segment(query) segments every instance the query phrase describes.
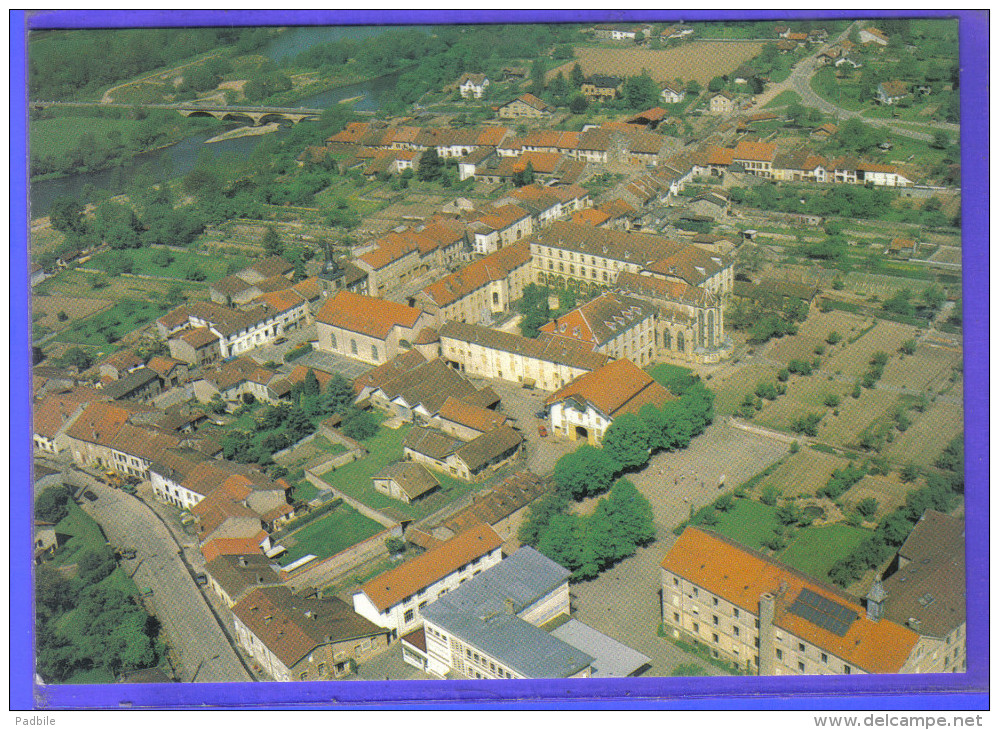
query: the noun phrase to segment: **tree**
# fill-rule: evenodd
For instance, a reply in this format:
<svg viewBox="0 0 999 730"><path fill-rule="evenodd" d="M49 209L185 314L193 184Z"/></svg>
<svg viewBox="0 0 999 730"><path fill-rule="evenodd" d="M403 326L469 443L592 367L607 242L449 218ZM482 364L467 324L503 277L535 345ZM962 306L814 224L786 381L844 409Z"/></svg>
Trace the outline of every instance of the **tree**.
<svg viewBox="0 0 999 730"><path fill-rule="evenodd" d="M610 485L615 471L615 463L603 449L599 449L585 443L575 451L560 458L556 464L553 477L558 490L563 494L577 500L606 491Z"/></svg>
<svg viewBox="0 0 999 730"><path fill-rule="evenodd" d="M58 198L52 203L49 216L52 228L62 232L71 233L83 233L86 229L86 224L83 217L84 213L84 207L82 203L74 198L63 196Z"/></svg>
<svg viewBox="0 0 999 730"><path fill-rule="evenodd" d="M342 414L348 410L354 401L353 387L350 381L340 373L336 371L327 383L324 395L328 412Z"/></svg>
<svg viewBox="0 0 999 730"><path fill-rule="evenodd" d="M86 585L98 583L111 574L116 566L114 555L106 545L88 549L80 558L78 562L78 578Z"/></svg>
<svg viewBox="0 0 999 730"><path fill-rule="evenodd" d="M315 373L312 368L309 368L303 382L302 393L308 397L320 396L321 388Z"/></svg>
<svg viewBox="0 0 999 730"><path fill-rule="evenodd" d="M92 359L90 355L79 347L73 347L66 351L61 358L63 365L76 367L81 372L89 368L92 364Z"/></svg>
<svg viewBox="0 0 999 730"><path fill-rule="evenodd" d="M715 508L722 512L729 512L734 506L734 497L730 494L726 494L715 501Z"/></svg>
<svg viewBox="0 0 999 730"><path fill-rule="evenodd" d="M540 96L544 93L545 85L545 76L547 68L547 60L546 56L540 56L534 59L531 69L532 93L536 96Z"/></svg>
<svg viewBox="0 0 999 730"><path fill-rule="evenodd" d="M443 163L435 147L430 147L421 155L418 168L417 175L418 179L422 181L432 181L437 179L441 176L443 168Z"/></svg>
<svg viewBox="0 0 999 730"><path fill-rule="evenodd" d="M695 80L690 80L686 85L685 89L686 93L696 96L702 93L703 89L700 83Z"/></svg>
<svg viewBox="0 0 999 730"><path fill-rule="evenodd" d="M260 242L265 252L268 256L281 256L284 252L284 248L282 244L280 236L274 226L268 226L262 237Z"/></svg>
<svg viewBox="0 0 999 730"><path fill-rule="evenodd" d="M527 516L518 531L518 539L525 544L537 547L541 535L554 516L563 512L567 507L568 499L562 491L548 492L531 505Z"/></svg>
<svg viewBox="0 0 999 730"><path fill-rule="evenodd" d="M576 93L571 98L569 102L569 108L572 113L577 114L581 114L585 113L589 105L587 98L582 93Z"/></svg>
<svg viewBox="0 0 999 730"><path fill-rule="evenodd" d="M637 415L630 413L625 413L615 419L603 436L603 447L620 470L626 470L643 466L649 460L649 435L645 426Z"/></svg>
<svg viewBox="0 0 999 730"><path fill-rule="evenodd" d="M378 423L374 416L369 411L365 411L358 409L354 409L347 414L344 418L340 429L342 433L352 439L360 441L374 436L378 430Z"/></svg>
<svg viewBox="0 0 999 730"><path fill-rule="evenodd" d="M858 502L856 506L858 513L865 518L873 517L876 513L878 508L878 503L876 499L872 497L866 497Z"/></svg>
<svg viewBox="0 0 999 730"><path fill-rule="evenodd" d="M716 76L709 82L708 86L708 90L713 93L720 91L724 88L725 84L725 80L720 76Z"/></svg>
<svg viewBox="0 0 999 730"><path fill-rule="evenodd" d="M570 82L573 89L577 90L581 87L585 80L585 77L579 63L578 62L573 65L570 74Z"/></svg>
<svg viewBox="0 0 999 730"><path fill-rule="evenodd" d="M646 109L656 104L660 91L658 86L647 71L643 70L640 75L628 77L625 81L622 88L622 95L628 106L634 109Z"/></svg>
<svg viewBox="0 0 999 730"><path fill-rule="evenodd" d="M532 162L528 161L524 169L524 170L514 173L513 178L513 184L518 187L530 185L535 181L535 173Z"/></svg>
<svg viewBox="0 0 999 730"><path fill-rule="evenodd" d="M68 513L68 503L70 499L70 492L63 484L46 488L38 497L35 502L35 515L38 519L55 524L61 521Z"/></svg>
<svg viewBox="0 0 999 730"><path fill-rule="evenodd" d="M549 91L554 102L558 105L562 105L566 103L570 90L569 84L564 77L563 73L559 72L549 86Z"/></svg>

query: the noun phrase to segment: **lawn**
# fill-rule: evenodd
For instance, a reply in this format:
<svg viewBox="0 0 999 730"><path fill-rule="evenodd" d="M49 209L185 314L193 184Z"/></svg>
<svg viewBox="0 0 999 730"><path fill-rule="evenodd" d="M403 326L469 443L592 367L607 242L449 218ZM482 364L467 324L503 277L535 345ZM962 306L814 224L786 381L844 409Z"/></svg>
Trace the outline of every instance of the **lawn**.
<svg viewBox="0 0 999 730"><path fill-rule="evenodd" d="M718 512L719 524L707 528L726 536L752 549L763 550L763 542L770 538L779 525L776 515L776 508L757 501L746 499L736 499L732 509L727 512Z"/></svg>
<svg viewBox="0 0 999 730"><path fill-rule="evenodd" d="M801 102L801 98L799 94L792 90L787 90L779 94L764 106L764 108L772 108L785 106Z"/></svg>
<svg viewBox="0 0 999 730"><path fill-rule="evenodd" d="M281 543L289 550L278 561L283 565L287 565L309 554L315 555L321 560L336 554L386 529L381 524L361 514L351 506L344 504L329 514L310 523L281 539Z"/></svg>
<svg viewBox="0 0 999 730"><path fill-rule="evenodd" d="M733 414L747 394L753 391L760 381L775 382L778 368L771 365L756 363L750 363L721 381L712 380L711 388L716 393L715 410L719 416L725 416Z"/></svg>
<svg viewBox="0 0 999 730"><path fill-rule="evenodd" d="M664 363L659 363L652 367L648 371L649 375L660 384L668 388L672 385L678 384L682 385L691 378L693 374L691 369L681 366Z"/></svg>
<svg viewBox="0 0 999 730"><path fill-rule="evenodd" d="M836 70L829 65L816 72L811 81L810 85L813 91L827 101L846 110L853 111L864 109L868 104L868 100L859 99L859 86L855 83L844 82L836 77Z"/></svg>
<svg viewBox="0 0 999 730"><path fill-rule="evenodd" d="M56 532L73 536L57 551L51 565L59 567L76 563L80 553L89 548L98 547L106 543L106 539L98 524L74 502L70 501L68 505L69 513L56 526Z"/></svg>
<svg viewBox="0 0 999 730"><path fill-rule="evenodd" d="M482 484L463 482L441 472L432 471L441 484L441 490L410 505L374 490L370 477L389 464L403 459L402 441L411 427L407 425L395 430L382 427L375 436L363 443L369 450L368 456L322 475L320 477L334 488L376 510L389 508L414 519L422 519L461 497L484 488Z"/></svg>
<svg viewBox="0 0 999 730"><path fill-rule="evenodd" d="M111 251L98 254L87 262L86 268L105 270L112 258L122 254L133 262L132 273L181 280L185 280L188 272L195 269L203 273L209 283L225 277L231 272L245 268L248 262L245 257L237 256L215 257L184 251L169 250L159 245L119 252ZM154 259L164 251L168 251L173 260L165 266L159 265Z"/></svg>
<svg viewBox="0 0 999 730"><path fill-rule="evenodd" d="M58 341L98 346L115 342L125 335L143 326L167 312L171 307L171 303L153 302L126 298L121 300L113 307L86 319L76 322L56 337Z"/></svg>
<svg viewBox="0 0 999 730"><path fill-rule="evenodd" d="M828 571L837 561L848 554L865 539L871 535L872 531L843 524L834 524L820 527L809 527L801 529L787 548L776 556L778 560L811 576L824 581L828 580Z"/></svg>

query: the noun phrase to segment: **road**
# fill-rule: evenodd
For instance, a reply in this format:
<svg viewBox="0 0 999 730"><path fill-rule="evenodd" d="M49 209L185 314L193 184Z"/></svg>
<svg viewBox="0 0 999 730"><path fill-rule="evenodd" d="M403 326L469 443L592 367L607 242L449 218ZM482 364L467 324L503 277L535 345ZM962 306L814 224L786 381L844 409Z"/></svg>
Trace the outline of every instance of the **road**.
<svg viewBox="0 0 999 730"><path fill-rule="evenodd" d="M760 109L781 93L790 90L796 92L801 98L801 105L818 109L843 121L853 118L859 118L866 124L887 129L895 134L929 142L933 140L932 132L922 133L899 125L898 121L864 117L860 112L847 110L837 106L821 97L811 87L811 79L822 66L818 59L818 54L847 38L852 26L842 34L817 50L815 54L801 60L792 68L792 72L788 79L771 87L758 97L751 109ZM960 125L947 123L934 123L904 122L908 125L915 124L934 130L942 130L955 135L960 133Z"/></svg>
<svg viewBox="0 0 999 730"><path fill-rule="evenodd" d="M167 640L179 657L181 666L177 667L179 677L186 682L244 682L252 680L210 609L179 554L178 542L147 505L135 497L93 480L90 488L99 499L92 502L83 500L82 508L100 524L111 543L117 547L129 546L136 550L136 559L123 561L122 566L142 590L151 588L154 592L149 601L153 612L161 622Z"/></svg>

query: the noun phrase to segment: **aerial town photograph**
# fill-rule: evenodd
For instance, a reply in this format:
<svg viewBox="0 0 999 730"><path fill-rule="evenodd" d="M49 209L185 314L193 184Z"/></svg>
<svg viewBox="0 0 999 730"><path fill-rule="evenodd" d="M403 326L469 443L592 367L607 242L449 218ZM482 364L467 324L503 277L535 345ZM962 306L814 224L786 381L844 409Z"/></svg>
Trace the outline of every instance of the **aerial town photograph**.
<svg viewBox="0 0 999 730"><path fill-rule="evenodd" d="M38 685L964 673L967 669L959 21L948 17L386 26L183 27L32 30L27 37L34 638Z"/></svg>

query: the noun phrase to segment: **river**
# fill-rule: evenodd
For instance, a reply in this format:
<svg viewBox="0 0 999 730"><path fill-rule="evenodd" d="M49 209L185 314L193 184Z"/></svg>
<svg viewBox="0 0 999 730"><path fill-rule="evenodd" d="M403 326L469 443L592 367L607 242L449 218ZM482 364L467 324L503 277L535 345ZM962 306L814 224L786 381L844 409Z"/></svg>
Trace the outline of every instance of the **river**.
<svg viewBox="0 0 999 730"><path fill-rule="evenodd" d="M124 191L130 179L142 170L157 182L184 175L193 168L199 155L206 150L215 156L231 152L240 157L247 156L266 136L241 137L205 145L205 141L219 133L215 131L190 137L162 150L137 155L128 163L119 167L36 182L30 185L31 218L46 215L54 201L62 196L84 198L84 187L91 186L117 194ZM289 28L259 52L278 62L299 53L316 44L346 38L364 39L373 37L390 29L384 26L304 27ZM343 100L357 98L354 108L360 111L375 111L381 107L383 98L394 90L399 72L331 90L298 100L293 105L312 108L325 108ZM284 134L283 129L272 134Z"/></svg>

